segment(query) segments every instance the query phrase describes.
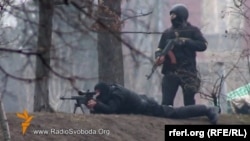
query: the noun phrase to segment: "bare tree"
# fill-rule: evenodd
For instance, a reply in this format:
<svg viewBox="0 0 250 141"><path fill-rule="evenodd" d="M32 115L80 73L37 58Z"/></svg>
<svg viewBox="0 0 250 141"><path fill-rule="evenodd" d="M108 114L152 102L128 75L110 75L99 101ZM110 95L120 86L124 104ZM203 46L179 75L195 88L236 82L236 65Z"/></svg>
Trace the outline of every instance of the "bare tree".
<svg viewBox="0 0 250 141"><path fill-rule="evenodd" d="M1 51L10 52L16 54L18 57L21 53L24 59L24 63L21 70L25 71L26 66L33 67L33 58L36 58L35 67L35 72L32 71L32 75L35 73L35 78L30 75L23 76L10 73L3 68L1 72L11 78L14 79L27 82L34 82L35 86L34 101L33 109L37 112L42 111L46 111L50 112L54 111L53 107L50 104L51 101L49 91L49 79L52 76L56 76L63 80L70 81L74 89L75 87L74 82L79 80L82 81L93 79L103 81L119 83L123 85L124 81L123 57L121 43L125 44L135 55L139 55L147 59L151 59L142 52L131 45L121 38L121 8L121 1L101 1L96 9L98 9L97 16L92 14L91 3L85 3L77 0L69 1L69 6L64 6L54 9L55 5L60 4L64 4L61 0L48 1L42 0L36 2L39 7L38 11L33 4L31 8L27 8L31 5L23 6L25 5L12 6L16 11L5 10L19 19L24 21L25 24L22 30L26 33L28 33L32 30L31 34L27 34L24 44L20 45L18 43L18 48L15 47L11 48L1 48ZM89 78L68 71L64 71L62 68L66 68L65 62L74 61L62 55L61 57L51 55L59 50L67 50L68 48L85 52L84 47L76 47L69 42L65 41L63 36L66 34L71 34L72 36L79 34L86 36L86 32L94 32L98 32L98 40L99 76L94 76L94 78ZM60 28L52 28L52 20L53 16L60 20L60 22L73 29L70 33L66 32ZM83 17L87 17L96 22L99 27L95 31L91 29L88 22ZM52 32L54 37L60 38L60 41L57 41L56 44L52 45L51 40ZM35 15L37 12L39 15L39 21L35 18L31 19L31 13ZM153 32L143 32L143 31L138 34L153 34ZM143 16L147 16L148 14L144 15L132 16L130 18ZM37 35L38 36L36 45L32 44L36 39ZM67 13L67 8L73 11L72 13ZM61 66L58 67L58 62L63 62ZM25 13L21 16L14 13L21 13ZM128 33L133 35L133 31ZM33 46L38 46L35 50ZM96 37L92 39L95 41ZM65 48L58 48L62 46Z"/></svg>
<svg viewBox="0 0 250 141"><path fill-rule="evenodd" d="M224 37L234 41L239 41L239 43L236 43L233 49L232 56L228 54L228 59L221 60L225 67L222 69L226 72L223 76L216 73L215 72L216 76L214 78L213 74L207 75L209 77L205 83L207 87L204 87L201 93L202 98L204 98L210 101L215 105L224 107L224 110L230 111L231 109L229 106L230 101L226 101L227 95L227 89L233 90L240 86L245 85L249 83L250 72L249 65L249 57L250 53L249 42L250 37L249 31L250 27L249 12L249 3L245 0L234 0L229 3L233 5L231 5L222 10L222 19L227 17L229 21L237 21L234 23L229 23L230 25L226 31ZM228 48L226 51L231 52ZM232 60L231 57L235 57ZM223 104L221 100L225 102Z"/></svg>
<svg viewBox="0 0 250 141"><path fill-rule="evenodd" d="M52 22L54 7L54 0L40 0L39 3L39 25L38 34L37 51L38 55L36 61L36 78L42 78L35 82L35 86L34 105L34 110L35 112L43 110L46 111L52 112L53 110L49 102L49 88L48 88L50 72L48 68L50 64L50 55L52 32Z"/></svg>
<svg viewBox="0 0 250 141"><path fill-rule="evenodd" d="M98 20L99 24L98 29L99 33L98 34L98 51L99 73L99 80L102 81L114 83L118 83L124 86L123 58L122 49L121 40L120 42L121 37L120 33L121 29L121 24L120 20L121 10L120 5L121 7L121 0L105 0L101 1L101 0L99 2L98 16Z"/></svg>
<svg viewBox="0 0 250 141"><path fill-rule="evenodd" d="M10 133L8 122L6 114L4 108L1 98L0 96L0 120L1 128L3 132L4 141L10 141L11 138Z"/></svg>
<svg viewBox="0 0 250 141"><path fill-rule="evenodd" d="M3 136L3 141L10 141L11 139L10 133L9 126L6 114L2 100L3 100L3 95L5 91L4 89L1 93L0 91L0 125L2 130ZM11 2L7 0L3 0L5 1L0 2L0 21L2 20L3 10L7 5L8 4L12 3ZM6 79L5 83L7 81ZM1 46L1 41L0 44Z"/></svg>

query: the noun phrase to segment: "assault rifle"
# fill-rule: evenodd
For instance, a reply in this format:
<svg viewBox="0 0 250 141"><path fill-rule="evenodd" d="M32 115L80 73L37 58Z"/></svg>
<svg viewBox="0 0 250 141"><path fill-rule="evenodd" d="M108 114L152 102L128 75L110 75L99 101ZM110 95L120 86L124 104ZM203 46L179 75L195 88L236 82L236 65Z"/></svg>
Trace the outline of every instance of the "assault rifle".
<svg viewBox="0 0 250 141"><path fill-rule="evenodd" d="M74 106L74 110L73 113L75 113L77 108L78 108L79 106L84 114L84 107L83 109L82 104L87 105L87 102L92 99L93 99L93 97L95 94L95 92L90 92L88 89L87 92L79 91L78 90L78 94L79 96L64 97L60 97L61 100L76 100L76 102Z"/></svg>
<svg viewBox="0 0 250 141"><path fill-rule="evenodd" d="M160 53L160 54L156 56L165 56L173 49L175 41L175 39L169 39L167 44L164 48ZM151 73L148 75L146 75L147 79L150 79L152 75L158 66L155 62L151 70ZM174 55L173 57L175 57Z"/></svg>

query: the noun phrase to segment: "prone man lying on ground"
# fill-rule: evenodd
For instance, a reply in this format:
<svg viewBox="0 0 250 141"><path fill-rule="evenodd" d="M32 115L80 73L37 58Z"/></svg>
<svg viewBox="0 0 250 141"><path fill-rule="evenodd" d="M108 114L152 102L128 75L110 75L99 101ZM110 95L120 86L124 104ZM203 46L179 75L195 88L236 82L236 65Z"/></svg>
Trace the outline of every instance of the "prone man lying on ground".
<svg viewBox="0 0 250 141"><path fill-rule="evenodd" d="M94 89L96 93L95 98L88 101L86 106L90 109L91 113L108 114L138 114L158 117L162 117L176 119L185 119L195 117L207 116L211 124L216 124L218 119L219 114L216 107L208 107L204 105L191 105L180 107L175 108L170 106L162 105L158 104L155 100L144 95L138 94L120 85L116 84L109 85L109 84L103 82L99 82L101 83L96 84Z"/></svg>

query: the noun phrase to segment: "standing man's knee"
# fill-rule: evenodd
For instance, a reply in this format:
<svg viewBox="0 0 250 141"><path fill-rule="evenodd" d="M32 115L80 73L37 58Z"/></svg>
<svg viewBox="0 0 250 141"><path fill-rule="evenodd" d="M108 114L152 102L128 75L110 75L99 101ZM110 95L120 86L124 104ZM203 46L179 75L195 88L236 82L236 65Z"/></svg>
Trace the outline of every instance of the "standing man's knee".
<svg viewBox="0 0 250 141"><path fill-rule="evenodd" d="M186 81L182 81L182 85L184 104L185 106L190 105L195 105L196 101L195 103L195 95L199 90L200 86L200 82L198 78L194 77L188 77L183 80L187 80Z"/></svg>

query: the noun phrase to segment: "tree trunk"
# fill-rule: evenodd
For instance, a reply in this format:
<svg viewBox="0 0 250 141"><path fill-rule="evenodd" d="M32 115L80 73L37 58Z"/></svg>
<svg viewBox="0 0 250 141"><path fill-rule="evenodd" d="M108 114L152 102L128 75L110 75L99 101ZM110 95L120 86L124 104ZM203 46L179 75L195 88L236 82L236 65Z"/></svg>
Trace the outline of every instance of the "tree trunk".
<svg viewBox="0 0 250 141"><path fill-rule="evenodd" d="M50 64L50 50L51 46L52 30L52 22L54 7L53 2L54 4L54 0L39 0L39 24L38 35L37 50L39 54L37 57L36 62L36 78L39 78L35 85L34 104L34 111L37 112L42 111L53 112L53 110L50 105L49 102L49 71L48 67Z"/></svg>
<svg viewBox="0 0 250 141"><path fill-rule="evenodd" d="M121 40L120 30L121 30L120 18L121 14L121 0L100 0L99 2L98 21L101 23L99 27L98 38L98 50L99 72L99 81L102 81L112 83L118 83L122 85L124 85L124 79L123 58Z"/></svg>
<svg viewBox="0 0 250 141"><path fill-rule="evenodd" d="M0 100L0 122L1 128L3 132L3 141L10 141L11 139L9 127L7 119L3 105L1 99Z"/></svg>

